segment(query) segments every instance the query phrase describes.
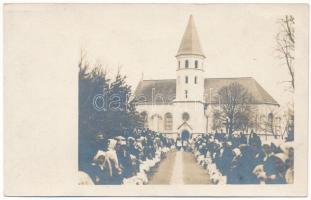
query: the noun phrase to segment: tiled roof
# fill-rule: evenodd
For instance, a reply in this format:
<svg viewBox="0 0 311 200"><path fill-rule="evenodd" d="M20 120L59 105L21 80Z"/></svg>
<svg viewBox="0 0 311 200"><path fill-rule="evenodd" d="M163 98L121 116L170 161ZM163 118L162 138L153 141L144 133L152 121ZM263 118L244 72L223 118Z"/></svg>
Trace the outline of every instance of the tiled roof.
<svg viewBox="0 0 311 200"><path fill-rule="evenodd" d="M260 86L256 80L250 77L243 77L241 78L209 78L205 79L204 84L205 91L204 91L206 99L204 100L208 103L217 103L214 98L220 88L227 86L234 82L237 82L247 89L249 93L253 96L253 104L265 104L280 105L273 98L265 89ZM152 104L153 101L156 105L163 104L170 104L175 99L176 89L176 79L169 79L165 80L144 80L140 82L135 91L135 96L137 100L139 100L140 104ZM212 95L210 98L210 94Z"/></svg>
<svg viewBox="0 0 311 200"><path fill-rule="evenodd" d="M248 92L252 95L254 104L268 104L279 105L267 91L253 78L251 77L241 77L239 78L211 78L205 79L204 83L205 93L206 99L204 100L208 103L218 103L214 101L216 100L215 96L222 87L230 85L232 83L236 82L243 86ZM212 102L209 101L211 100Z"/></svg>
<svg viewBox="0 0 311 200"><path fill-rule="evenodd" d="M135 91L135 96L137 100L143 104L143 103L150 104L155 101L155 104L169 104L175 99L176 91L176 79L168 79L166 80L144 80L140 82Z"/></svg>

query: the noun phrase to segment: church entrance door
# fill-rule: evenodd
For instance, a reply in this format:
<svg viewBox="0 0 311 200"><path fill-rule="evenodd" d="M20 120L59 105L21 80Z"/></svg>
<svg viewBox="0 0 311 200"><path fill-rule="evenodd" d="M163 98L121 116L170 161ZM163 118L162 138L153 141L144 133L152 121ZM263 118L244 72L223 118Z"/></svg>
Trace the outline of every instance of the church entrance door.
<svg viewBox="0 0 311 200"><path fill-rule="evenodd" d="M183 130L181 133L181 138L184 142L185 141L189 140L190 136L190 134L188 130Z"/></svg>
<svg viewBox="0 0 311 200"><path fill-rule="evenodd" d="M189 145L190 134L188 130L183 130L181 133L182 146L185 151L188 149Z"/></svg>

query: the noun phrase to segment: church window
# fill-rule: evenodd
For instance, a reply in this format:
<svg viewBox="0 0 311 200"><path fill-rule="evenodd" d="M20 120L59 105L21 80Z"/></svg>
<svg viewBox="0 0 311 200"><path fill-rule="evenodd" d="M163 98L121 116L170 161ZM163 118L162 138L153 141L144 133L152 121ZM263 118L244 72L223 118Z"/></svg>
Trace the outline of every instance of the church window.
<svg viewBox="0 0 311 200"><path fill-rule="evenodd" d="M190 113L184 112L182 115L183 122L184 121L188 121L190 117L189 114Z"/></svg>
<svg viewBox="0 0 311 200"><path fill-rule="evenodd" d="M197 76L195 76L194 80L194 84L197 84Z"/></svg>
<svg viewBox="0 0 311 200"><path fill-rule="evenodd" d="M198 62L199 61L195 60L195 68L198 68Z"/></svg>
<svg viewBox="0 0 311 200"><path fill-rule="evenodd" d="M185 90L185 97L187 100L188 94L188 90Z"/></svg>
<svg viewBox="0 0 311 200"><path fill-rule="evenodd" d="M189 68L189 61L187 60L185 60L185 68Z"/></svg>
<svg viewBox="0 0 311 200"><path fill-rule="evenodd" d="M275 120L275 127L277 133L278 131L278 134L281 130L281 118L280 117L276 117Z"/></svg>
<svg viewBox="0 0 311 200"><path fill-rule="evenodd" d="M265 115L261 115L260 118L260 127L263 131L265 128L266 120L264 119L266 119Z"/></svg>
<svg viewBox="0 0 311 200"><path fill-rule="evenodd" d="M164 116L164 129L170 131L172 130L173 122L173 118L171 113L166 113Z"/></svg>
<svg viewBox="0 0 311 200"><path fill-rule="evenodd" d="M186 76L185 78L185 82L187 85L188 81L188 76Z"/></svg>
<svg viewBox="0 0 311 200"><path fill-rule="evenodd" d="M273 115L274 114L270 113L268 115L268 123L271 124L273 123Z"/></svg>
<svg viewBox="0 0 311 200"><path fill-rule="evenodd" d="M269 113L268 115L268 119L267 122L268 120L267 127L266 129L270 132L273 132L273 128L274 124L273 123L273 119L274 117L272 113Z"/></svg>

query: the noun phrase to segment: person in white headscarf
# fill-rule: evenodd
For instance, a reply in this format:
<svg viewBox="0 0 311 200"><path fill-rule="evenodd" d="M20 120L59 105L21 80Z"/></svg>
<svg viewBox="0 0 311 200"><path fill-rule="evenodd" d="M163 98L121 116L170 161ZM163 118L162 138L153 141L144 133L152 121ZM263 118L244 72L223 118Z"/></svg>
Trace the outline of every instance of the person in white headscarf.
<svg viewBox="0 0 311 200"><path fill-rule="evenodd" d="M111 184L112 180L112 169L110 161L104 154L98 154L100 155L96 158L97 164L94 168L94 180L95 184L100 185L107 185Z"/></svg>
<svg viewBox="0 0 311 200"><path fill-rule="evenodd" d="M109 160L111 164L112 172L112 176L114 177L111 184L120 184L122 183L122 179L121 181L120 176L122 172L121 168L120 168L118 159L115 148L117 143L117 141L113 139L109 139L108 150L106 153L106 156Z"/></svg>
<svg viewBox="0 0 311 200"><path fill-rule="evenodd" d="M283 153L278 153L271 156L271 165L266 167L264 164L265 176L262 178L264 179L266 184L284 184L286 183L285 178L285 169L286 171L285 164L286 159L287 161L287 156Z"/></svg>
<svg viewBox="0 0 311 200"><path fill-rule="evenodd" d="M231 162L230 167L228 171L227 180L227 184L239 184L240 182L240 178L239 180L240 175L239 173L239 169L241 169L240 163L241 157L241 152L239 148L235 148L232 150L233 154L233 158Z"/></svg>
<svg viewBox="0 0 311 200"><path fill-rule="evenodd" d="M269 157L273 155L273 153L271 149L271 143L267 141L264 141L262 144L263 154L263 158L262 159L264 163Z"/></svg>

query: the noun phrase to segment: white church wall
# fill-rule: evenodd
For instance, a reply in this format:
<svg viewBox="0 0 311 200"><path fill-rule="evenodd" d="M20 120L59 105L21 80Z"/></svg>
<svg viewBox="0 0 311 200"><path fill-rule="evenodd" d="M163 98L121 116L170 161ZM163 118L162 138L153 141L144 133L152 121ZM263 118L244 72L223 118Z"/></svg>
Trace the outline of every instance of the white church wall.
<svg viewBox="0 0 311 200"><path fill-rule="evenodd" d="M203 69L204 63L204 57L200 56L190 55L187 56L178 56L177 60L178 60L177 76L176 95L176 100L179 101L193 101L195 100L199 101L203 101L204 85ZM195 61L199 62L198 63L198 68L195 68ZM185 68L185 62L188 61L188 68ZM186 76L188 79L188 83L186 83ZM187 90L187 94L186 96L186 92ZM196 83L195 81L196 78Z"/></svg>
<svg viewBox="0 0 311 200"><path fill-rule="evenodd" d="M189 131L190 131L191 134L204 133L205 131L205 125L204 108L203 104L198 102L187 102L185 103L177 102L173 104L175 108L174 111L175 123L174 128L178 133L182 133L180 132L186 127L180 127L184 122L183 117L183 113L188 113L189 115L189 120L185 122L191 127Z"/></svg>
<svg viewBox="0 0 311 200"><path fill-rule="evenodd" d="M158 131L166 134L170 134L172 137L176 138L178 134L179 134L184 130L188 130L192 135L192 133L196 134L205 132L206 122L204 115L204 108L202 103L194 102L189 102L185 103L175 103L172 105L137 105L137 111L141 113L146 112L148 116L148 128L154 131ZM166 113L172 113L172 130L165 130L164 117ZM187 126L181 126L184 122L182 117L185 112L189 114L189 119L187 123L191 128Z"/></svg>
<svg viewBox="0 0 311 200"><path fill-rule="evenodd" d="M164 127L164 117L166 113L172 113L173 117L173 127L174 127L175 120L173 112L174 112L174 110L173 105L169 105L165 104L166 105L138 105L136 108L139 113L146 112L148 116L148 128L151 130L169 134L177 133L176 132L172 127L172 130L166 130Z"/></svg>

